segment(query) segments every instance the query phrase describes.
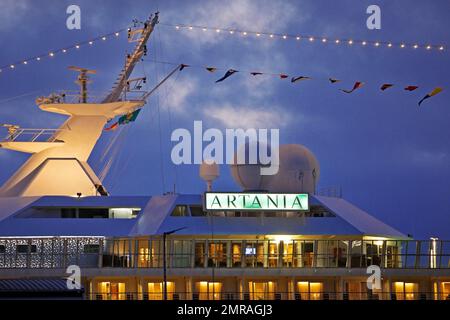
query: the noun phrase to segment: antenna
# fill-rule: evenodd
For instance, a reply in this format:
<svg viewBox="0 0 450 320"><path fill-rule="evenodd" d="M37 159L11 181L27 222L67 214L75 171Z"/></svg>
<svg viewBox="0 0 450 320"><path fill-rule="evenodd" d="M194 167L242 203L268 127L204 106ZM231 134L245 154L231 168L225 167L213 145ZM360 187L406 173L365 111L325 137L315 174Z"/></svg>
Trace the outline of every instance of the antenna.
<svg viewBox="0 0 450 320"><path fill-rule="evenodd" d="M68 69L71 70L79 72L79 73L76 83L80 85L80 97L81 95L80 103L87 103L87 83L91 83L87 74L96 74L96 70L91 70L84 68L73 66L69 66Z"/></svg>
<svg viewBox="0 0 450 320"><path fill-rule="evenodd" d="M219 170L219 166L213 161L209 160L205 160L200 166L199 173L200 177L207 182L207 190L208 192L212 191L212 182L219 177L220 173Z"/></svg>

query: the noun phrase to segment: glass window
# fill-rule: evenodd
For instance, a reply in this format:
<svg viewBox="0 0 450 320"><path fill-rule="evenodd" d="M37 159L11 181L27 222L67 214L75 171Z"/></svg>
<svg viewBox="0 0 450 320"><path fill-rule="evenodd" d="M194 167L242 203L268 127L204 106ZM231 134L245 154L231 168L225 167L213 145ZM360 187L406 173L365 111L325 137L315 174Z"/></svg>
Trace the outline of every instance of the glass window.
<svg viewBox="0 0 450 320"><path fill-rule="evenodd" d="M187 210L187 206L183 205L176 205L171 214L171 216L187 216L188 214Z"/></svg>
<svg viewBox="0 0 450 320"><path fill-rule="evenodd" d="M190 262L191 252L191 241L181 240L174 240L173 242L172 263L172 267L189 267L191 266Z"/></svg>
<svg viewBox="0 0 450 320"><path fill-rule="evenodd" d="M204 267L205 255L205 243L201 242L196 242L195 245L195 262L194 260L195 267Z"/></svg>
<svg viewBox="0 0 450 320"><path fill-rule="evenodd" d="M250 299L253 300L273 300L275 296L276 287L275 283L271 281L265 282L258 282L250 281L249 284L249 289Z"/></svg>
<svg viewBox="0 0 450 320"><path fill-rule="evenodd" d="M61 218L77 218L77 209L75 208L61 208Z"/></svg>
<svg viewBox="0 0 450 320"><path fill-rule="evenodd" d="M262 242L248 242L246 243L245 252L245 256L246 266L251 267L264 267L264 243Z"/></svg>
<svg viewBox="0 0 450 320"><path fill-rule="evenodd" d="M271 267L277 267L278 265L278 247L279 243L277 242L272 241L269 243L268 252L268 266Z"/></svg>
<svg viewBox="0 0 450 320"><path fill-rule="evenodd" d="M208 267L226 267L226 243L222 242L216 242L214 243L209 243L208 260Z"/></svg>
<svg viewBox="0 0 450 320"><path fill-rule="evenodd" d="M314 243L313 242L309 242L303 241L301 244L301 249L303 266L306 267L311 267L313 264L314 247Z"/></svg>
<svg viewBox="0 0 450 320"><path fill-rule="evenodd" d="M441 296L443 300L450 300L450 282L442 282L441 285Z"/></svg>
<svg viewBox="0 0 450 320"><path fill-rule="evenodd" d="M199 300L220 300L221 298L222 284L221 282L215 282L201 281L196 284L197 289L199 293Z"/></svg>
<svg viewBox="0 0 450 320"><path fill-rule="evenodd" d="M415 300L418 294L418 284L416 283L398 282L394 282L394 291L396 295L397 300Z"/></svg>
<svg viewBox="0 0 450 320"><path fill-rule="evenodd" d="M164 290L163 282L149 282L148 285L148 299L151 300L163 300ZM166 282L167 288L167 299L169 300L173 300L173 296L175 292L175 283L173 282L168 282L170 281Z"/></svg>
<svg viewBox="0 0 450 320"><path fill-rule="evenodd" d="M190 206L191 217L192 216L196 216L194 217L201 216L206 216L206 213L204 212L202 207L200 206Z"/></svg>
<svg viewBox="0 0 450 320"><path fill-rule="evenodd" d="M102 297L102 300L125 300L126 296L125 283L121 282L100 282L99 285L99 291Z"/></svg>
<svg viewBox="0 0 450 320"><path fill-rule="evenodd" d="M283 243L282 241L283 251L283 266L290 267L291 267L293 263L294 251L294 242L292 241L284 241Z"/></svg>
<svg viewBox="0 0 450 320"><path fill-rule="evenodd" d="M6 248L5 245L0 245L0 253L5 253L6 252Z"/></svg>
<svg viewBox="0 0 450 320"><path fill-rule="evenodd" d="M242 256L242 244L233 242L232 245L232 266L235 267L241 267L242 265L241 254Z"/></svg>
<svg viewBox="0 0 450 320"><path fill-rule="evenodd" d="M322 299L323 289L323 284L322 282L318 282L300 281L301 282L297 282L297 288L298 292L300 295L302 300L320 300Z"/></svg>
<svg viewBox="0 0 450 320"><path fill-rule="evenodd" d="M78 212L79 218L86 218L90 219L94 218L107 219L109 218L109 209L107 208L79 208Z"/></svg>

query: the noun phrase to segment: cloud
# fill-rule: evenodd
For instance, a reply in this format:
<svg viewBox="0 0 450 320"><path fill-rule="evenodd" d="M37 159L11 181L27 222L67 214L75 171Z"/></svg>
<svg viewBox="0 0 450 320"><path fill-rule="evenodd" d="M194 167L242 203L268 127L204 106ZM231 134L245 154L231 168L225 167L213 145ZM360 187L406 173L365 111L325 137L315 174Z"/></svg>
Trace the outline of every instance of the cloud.
<svg viewBox="0 0 450 320"><path fill-rule="evenodd" d="M302 19L302 16L296 13L296 8L291 4L287 2L238 0L232 0L230 1L209 1L200 6L191 6L186 10L177 10L166 13L162 22L179 23L198 25L203 25L213 27L220 27L241 29L245 29L249 31L266 31L281 30L285 29L291 20L295 17L297 21ZM190 32L186 31L188 37L197 40L198 44L210 43L213 44L222 41L215 31L209 31L203 32L198 30ZM201 37L198 36L198 32L202 32Z"/></svg>
<svg viewBox="0 0 450 320"><path fill-rule="evenodd" d="M413 151L410 158L412 163L419 166L437 166L445 164L447 166L450 161L450 157L448 153L441 151L432 152L427 150L417 150Z"/></svg>
<svg viewBox="0 0 450 320"><path fill-rule="evenodd" d="M197 80L191 77L189 78L180 79L173 83L173 85L169 87L165 95L165 106L175 113L180 113L184 114L187 103L190 96L199 89Z"/></svg>
<svg viewBox="0 0 450 320"><path fill-rule="evenodd" d="M9 29L17 25L23 16L29 9L28 2L24 0L2 0L0 10L0 31Z"/></svg>
<svg viewBox="0 0 450 320"><path fill-rule="evenodd" d="M223 104L225 105L209 107L204 109L204 116L218 122L227 128L281 128L287 126L290 121L289 115L284 112L277 112L273 110L280 110L280 108L271 108L272 110L265 110L260 108L244 106L236 106L234 107L228 104Z"/></svg>

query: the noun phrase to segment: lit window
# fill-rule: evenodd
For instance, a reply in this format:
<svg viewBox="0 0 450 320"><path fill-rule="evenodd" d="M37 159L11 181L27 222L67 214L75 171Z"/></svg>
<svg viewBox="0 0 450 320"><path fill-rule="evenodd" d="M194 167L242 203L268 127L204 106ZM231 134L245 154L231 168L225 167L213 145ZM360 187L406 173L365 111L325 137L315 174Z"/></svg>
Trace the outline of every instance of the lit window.
<svg viewBox="0 0 450 320"><path fill-rule="evenodd" d="M199 300L220 300L221 298L222 284L221 282L214 282L202 281L197 283L197 289L199 293Z"/></svg>
<svg viewBox="0 0 450 320"><path fill-rule="evenodd" d="M275 283L271 281L265 282L256 282L250 281L249 284L249 289L250 299L253 300L273 300L275 296L276 287Z"/></svg>
<svg viewBox="0 0 450 320"><path fill-rule="evenodd" d="M103 301L104 300L125 300L126 296L125 283L121 282L100 282L99 285L99 290Z"/></svg>
<svg viewBox="0 0 450 320"><path fill-rule="evenodd" d="M397 300L412 300L416 299L416 296L418 292L418 284L416 283L398 282L394 282L394 291L396 295Z"/></svg>
<svg viewBox="0 0 450 320"><path fill-rule="evenodd" d="M149 282L148 285L148 299L151 300L163 300L163 292L164 294L163 282ZM167 282L167 299L169 300L173 300L173 296L175 291L175 286L174 282Z"/></svg>
<svg viewBox="0 0 450 320"><path fill-rule="evenodd" d="M301 282L297 282L297 287L298 293L299 293L302 300L320 300L322 299L323 287L323 283L319 282L299 281Z"/></svg>
<svg viewBox="0 0 450 320"><path fill-rule="evenodd" d="M176 216L178 217L183 216L187 216L187 206L183 205L177 205L174 209L171 214L171 216Z"/></svg>

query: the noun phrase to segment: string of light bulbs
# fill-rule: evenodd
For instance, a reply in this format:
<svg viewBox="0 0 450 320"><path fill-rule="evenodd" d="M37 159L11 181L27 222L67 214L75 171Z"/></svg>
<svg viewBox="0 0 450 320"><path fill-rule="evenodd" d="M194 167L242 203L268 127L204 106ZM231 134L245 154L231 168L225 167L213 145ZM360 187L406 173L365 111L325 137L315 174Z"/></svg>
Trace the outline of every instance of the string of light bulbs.
<svg viewBox="0 0 450 320"><path fill-rule="evenodd" d="M313 35L299 34L289 34L253 31L230 28L224 28L203 26L195 25L179 24L159 23L161 25L179 30L201 30L204 32L211 31L220 34L238 35L243 37L250 36L257 38L261 38L289 40L313 42L319 42L324 44L333 43L338 45L341 44L345 44L349 46L358 45L365 47L378 47L397 48L404 49L408 48L417 49L424 49L428 51L445 51L445 45L412 43L401 42L381 41L363 40L348 38L342 38L338 39L329 37Z"/></svg>
<svg viewBox="0 0 450 320"><path fill-rule="evenodd" d="M31 57L19 60L13 63L10 63L0 67L0 73L6 70L14 70L18 67L27 65L33 62L39 62L46 58L52 58L56 55L61 53L65 54L72 50L78 50L85 46L92 46L95 42L100 41L105 41L109 39L115 39L119 37L122 32L127 32L131 29L127 27L110 33L101 35L91 39L75 43L75 44L57 49L49 51L45 53Z"/></svg>

